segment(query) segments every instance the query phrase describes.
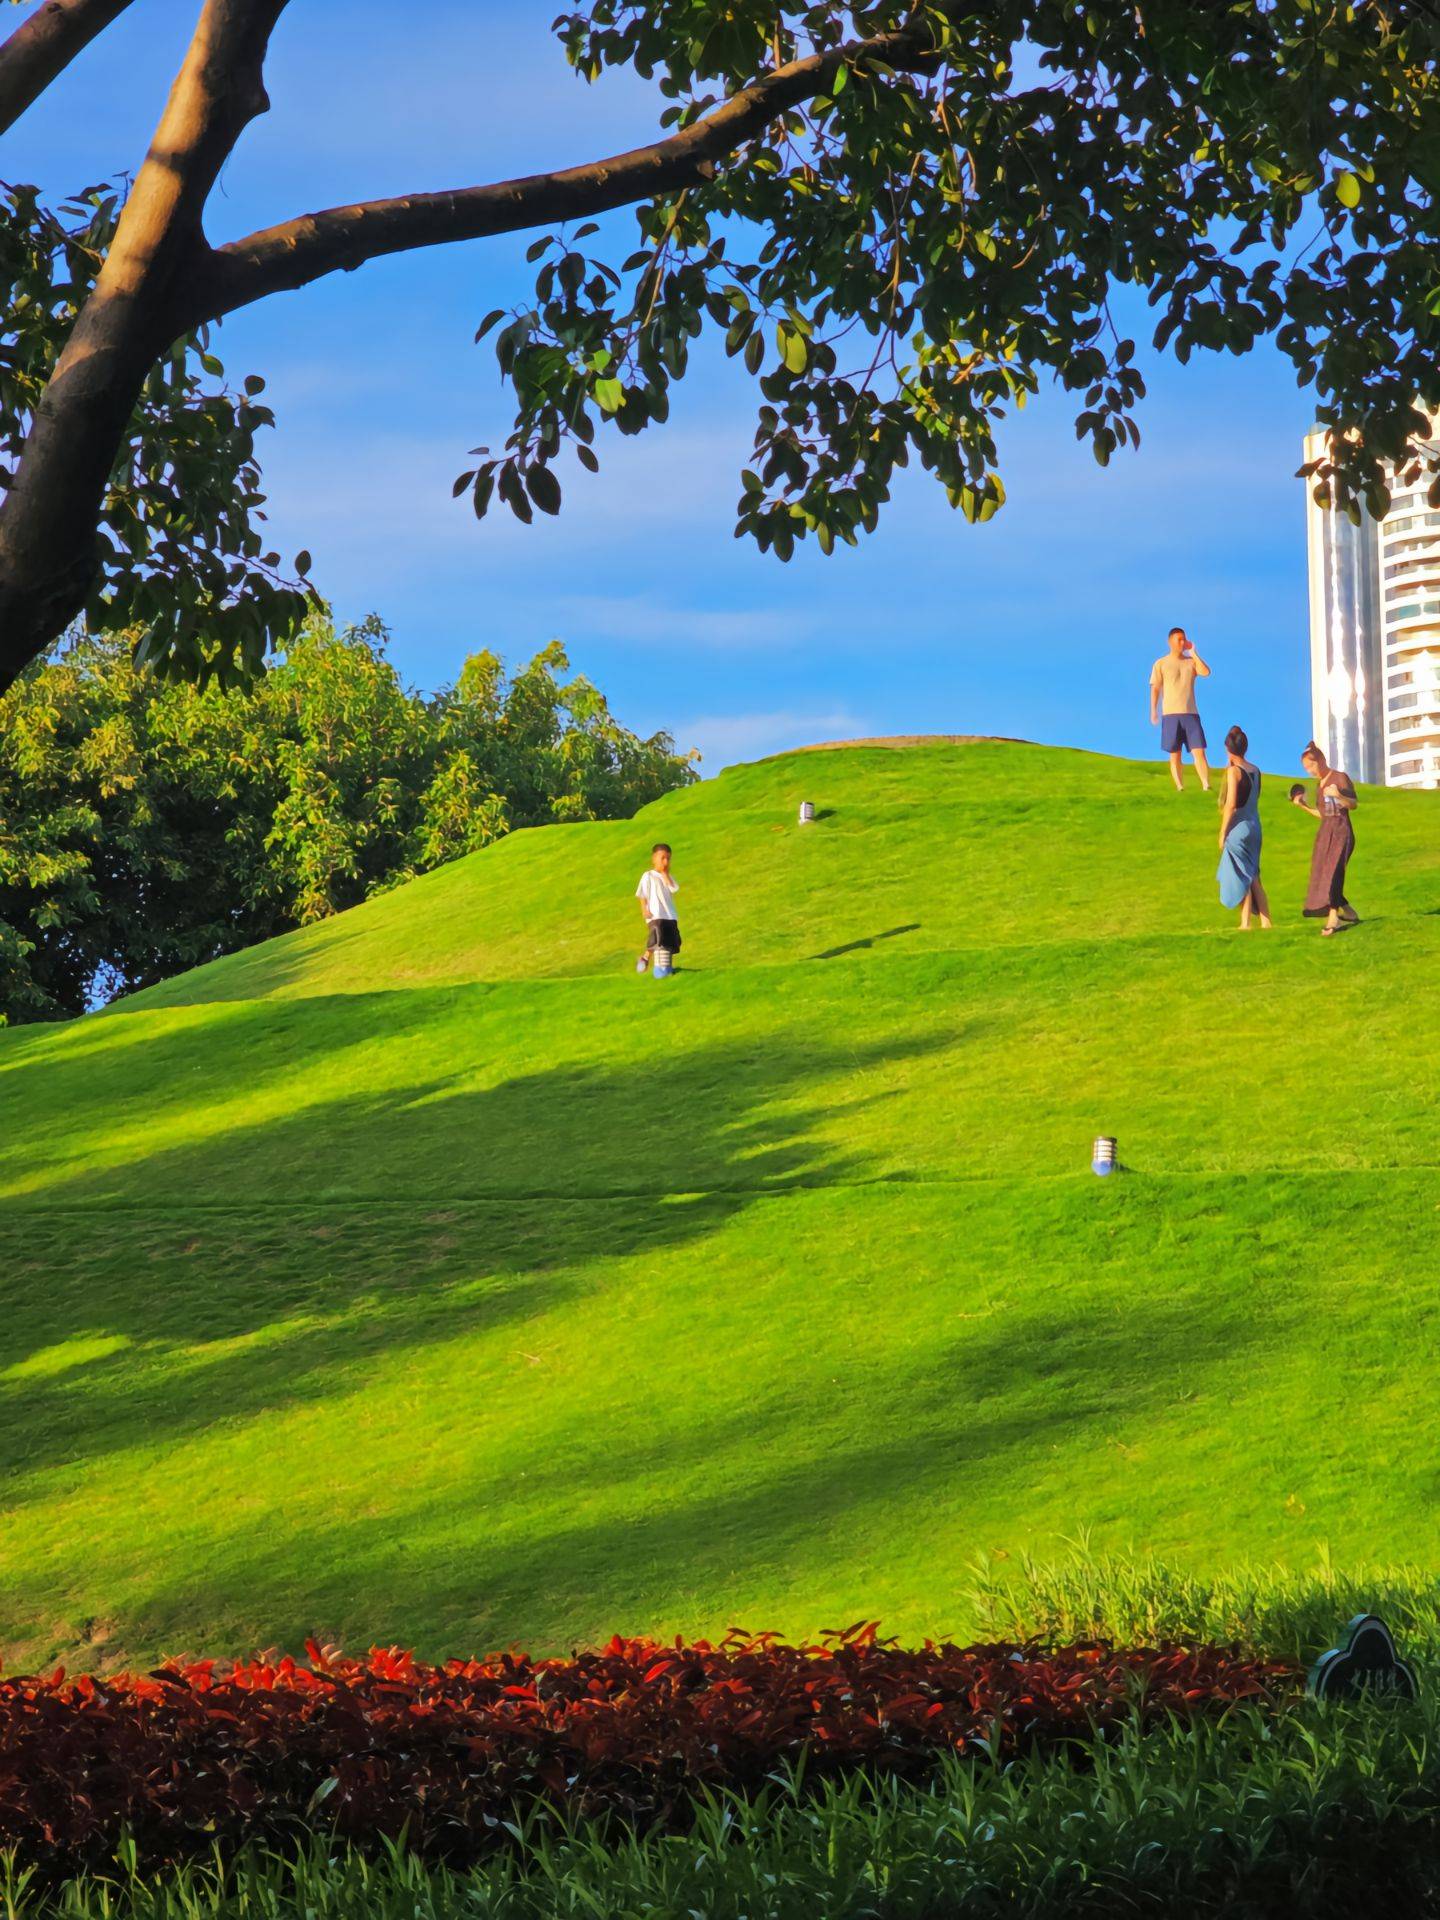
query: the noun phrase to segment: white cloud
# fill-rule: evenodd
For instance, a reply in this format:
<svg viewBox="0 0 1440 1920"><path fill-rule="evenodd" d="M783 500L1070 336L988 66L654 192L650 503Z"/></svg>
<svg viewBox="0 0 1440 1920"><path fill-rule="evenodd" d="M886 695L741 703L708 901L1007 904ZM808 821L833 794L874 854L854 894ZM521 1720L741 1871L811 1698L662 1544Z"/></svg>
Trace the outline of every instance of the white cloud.
<svg viewBox="0 0 1440 1920"><path fill-rule="evenodd" d="M702 754L702 770L709 776L729 765L802 746L866 735L869 723L846 709L819 712L784 709L769 712L703 715L671 729L681 750L696 746Z"/></svg>
<svg viewBox="0 0 1440 1920"><path fill-rule="evenodd" d="M815 636L819 618L784 607L743 606L705 607L678 604L650 595L560 595L552 601L556 633L580 630L588 637L660 646L675 644L721 650L774 649L803 645Z"/></svg>

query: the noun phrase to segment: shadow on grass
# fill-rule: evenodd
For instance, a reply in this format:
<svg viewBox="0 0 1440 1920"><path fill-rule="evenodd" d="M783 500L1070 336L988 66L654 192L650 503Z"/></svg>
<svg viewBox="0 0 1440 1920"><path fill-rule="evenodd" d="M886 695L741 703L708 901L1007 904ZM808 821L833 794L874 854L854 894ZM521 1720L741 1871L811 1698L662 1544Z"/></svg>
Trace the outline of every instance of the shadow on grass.
<svg viewBox="0 0 1440 1920"><path fill-rule="evenodd" d="M904 1376L905 1405L883 1429L857 1433L824 1404L824 1382L810 1380L784 1400L724 1406L707 1420L667 1426L656 1408L652 1442L639 1452L601 1432L574 1436L562 1460L539 1455L527 1471L521 1504L513 1481L487 1477L482 1459L469 1461L439 1498L430 1490L382 1514L292 1515L282 1540L251 1528L225 1532L198 1567L156 1566L133 1603L148 1642L176 1646L191 1622L231 1618L263 1595L275 1606L265 1619L278 1644L294 1646L311 1631L357 1644L420 1638L433 1656L485 1651L518 1640L553 1649L566 1633L645 1632L683 1608L686 1593L704 1594L710 1607L748 1585L782 1593L796 1570L839 1565L853 1569L847 1601L863 1612L899 1536L928 1541L932 1560L953 1564L958 1615L964 1571L981 1545L970 1516L1003 1507L1022 1521L1044 1461L1160 1411L1174 1391L1162 1370L1134 1365L1135 1354L1169 1349L1194 1326L1195 1300L1149 1301L1105 1322L1065 1305L977 1334L933 1338L924 1368ZM1245 1349L1232 1326L1194 1364L1228 1370ZM800 1634L847 1623L814 1617L784 1624ZM717 1631L726 1620L690 1620L689 1630ZM773 1619L741 1619L748 1629L771 1628ZM961 1628L959 1619L934 1621L935 1632ZM1050 1379L1037 1392L1036 1360Z"/></svg>
<svg viewBox="0 0 1440 1920"><path fill-rule="evenodd" d="M494 1065L517 1059L508 989L474 985L236 1004L150 1016L143 1029L119 1019L12 1062L4 1082L15 1129L6 1170L14 1184L7 1207L128 1205L154 1212L226 1204L407 1203L486 1198L643 1196L855 1179L860 1162L811 1137L811 1118L859 1108L884 1094L823 1098L822 1083L943 1050L980 1025L978 1017L868 1041L812 1042L807 1028L738 1032L702 1045L669 1024L685 1004L673 984L593 1007L587 1023L568 1010L534 1037L571 1057L497 1080Z"/></svg>
<svg viewBox="0 0 1440 1920"><path fill-rule="evenodd" d="M865 1178L866 1158L813 1136L814 1119L838 1110L814 1094L815 1083L949 1043L949 1036L827 1048L774 1037L764 1046L739 1041L609 1066L574 1062L475 1088L463 1066L386 1089L316 1095L348 1048L366 1046L382 1013L387 1046L446 995L393 992L230 1012L204 1026L158 1027L142 1050L36 1061L50 1103L107 1109L107 1097L136 1100L136 1124L119 1167L68 1162L37 1195L8 1203L10 1301L0 1382L1 1485L43 1472L349 1390L362 1363L412 1347L536 1318L589 1288L592 1268L638 1254L664 1262L768 1193ZM319 1003L325 1044L308 1053L307 1103L284 1117L178 1141L165 1097L195 1073L260 1092L294 1074L296 1038L316 1039ZM146 1087L170 1144L145 1151ZM850 1112L886 1094L851 1097Z"/></svg>
<svg viewBox="0 0 1440 1920"><path fill-rule="evenodd" d="M921 923L906 923L865 938L855 940L823 951L810 957L814 960L826 960L873 948L879 942L895 938L910 932L920 930Z"/></svg>

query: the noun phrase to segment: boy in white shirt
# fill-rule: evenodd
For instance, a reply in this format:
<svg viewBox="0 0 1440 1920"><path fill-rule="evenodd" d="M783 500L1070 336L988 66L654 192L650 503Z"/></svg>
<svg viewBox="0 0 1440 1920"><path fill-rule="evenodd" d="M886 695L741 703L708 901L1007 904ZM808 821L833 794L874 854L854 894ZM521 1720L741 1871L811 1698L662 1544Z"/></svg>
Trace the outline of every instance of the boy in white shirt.
<svg viewBox="0 0 1440 1920"><path fill-rule="evenodd" d="M674 955L681 949L681 939L673 903L679 885L670 872L671 848L667 843L657 843L652 850L652 866L643 873L636 889L636 897L640 900L647 928L646 947L636 961L636 972L643 973L647 970L650 954L659 947Z"/></svg>

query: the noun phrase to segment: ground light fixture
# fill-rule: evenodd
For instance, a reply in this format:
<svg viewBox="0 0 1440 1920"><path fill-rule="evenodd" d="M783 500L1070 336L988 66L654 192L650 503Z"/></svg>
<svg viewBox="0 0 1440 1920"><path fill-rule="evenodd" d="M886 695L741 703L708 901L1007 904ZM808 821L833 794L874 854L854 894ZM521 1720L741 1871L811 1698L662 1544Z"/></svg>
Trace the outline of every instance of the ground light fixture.
<svg viewBox="0 0 1440 1920"><path fill-rule="evenodd" d="M798 818L801 824L813 822L816 816L816 810L813 802L808 800L800 802Z"/></svg>
<svg viewBox="0 0 1440 1920"><path fill-rule="evenodd" d="M1115 1172L1116 1164L1117 1140L1110 1136L1096 1136L1092 1149L1092 1170L1097 1176L1106 1177Z"/></svg>

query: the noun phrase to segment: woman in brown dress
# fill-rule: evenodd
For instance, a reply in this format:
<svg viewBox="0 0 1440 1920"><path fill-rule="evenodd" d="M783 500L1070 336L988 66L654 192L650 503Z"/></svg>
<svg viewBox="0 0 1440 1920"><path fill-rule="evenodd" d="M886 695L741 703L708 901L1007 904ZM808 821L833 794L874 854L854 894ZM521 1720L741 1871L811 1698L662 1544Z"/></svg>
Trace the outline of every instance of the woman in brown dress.
<svg viewBox="0 0 1440 1920"><path fill-rule="evenodd" d="M1316 780L1316 804L1312 806L1305 801L1303 788L1292 789L1292 800L1321 822L1313 850L1309 887L1303 910L1307 917L1324 917L1323 936L1333 936L1341 926L1357 925L1360 918L1348 901L1344 889L1347 866L1356 841L1350 815L1359 802L1350 776L1329 766L1321 749L1312 740L1300 756L1307 773Z"/></svg>

